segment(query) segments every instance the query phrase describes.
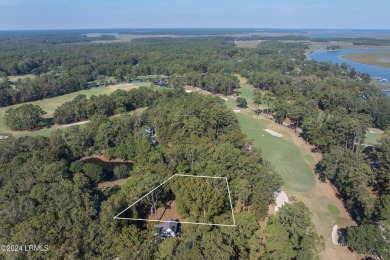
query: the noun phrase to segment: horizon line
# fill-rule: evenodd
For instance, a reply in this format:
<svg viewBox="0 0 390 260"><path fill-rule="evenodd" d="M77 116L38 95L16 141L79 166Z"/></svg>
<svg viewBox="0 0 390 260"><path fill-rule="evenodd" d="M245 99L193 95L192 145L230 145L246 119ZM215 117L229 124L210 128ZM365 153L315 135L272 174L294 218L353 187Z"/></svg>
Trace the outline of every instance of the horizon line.
<svg viewBox="0 0 390 260"><path fill-rule="evenodd" d="M103 27L99 28L98 26L94 28L45 28L23 29L0 29L1 32L8 31L45 31L68 30L112 30L147 29L155 30L159 29L166 30L171 29L169 30L192 29L201 29L205 30L210 29L254 29L271 30L269 29L278 30L383 30L390 30L390 28L340 28L308 27Z"/></svg>

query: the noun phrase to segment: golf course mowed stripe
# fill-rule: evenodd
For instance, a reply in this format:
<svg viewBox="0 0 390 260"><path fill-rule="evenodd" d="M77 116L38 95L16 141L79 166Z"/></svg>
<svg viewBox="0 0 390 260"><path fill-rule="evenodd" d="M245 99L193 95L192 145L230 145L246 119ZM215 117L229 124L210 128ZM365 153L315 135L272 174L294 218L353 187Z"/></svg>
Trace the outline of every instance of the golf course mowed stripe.
<svg viewBox="0 0 390 260"><path fill-rule="evenodd" d="M315 185L315 176L301 155L300 150L293 144L281 138L273 136L264 131L271 122L255 120L250 116L244 113L236 113L242 131L248 136L254 140L253 143L256 147L262 149L263 158L271 163L277 173L278 172L282 177L284 182L283 189L289 191L305 192L311 190ZM226 102L229 107L233 106L232 102Z"/></svg>

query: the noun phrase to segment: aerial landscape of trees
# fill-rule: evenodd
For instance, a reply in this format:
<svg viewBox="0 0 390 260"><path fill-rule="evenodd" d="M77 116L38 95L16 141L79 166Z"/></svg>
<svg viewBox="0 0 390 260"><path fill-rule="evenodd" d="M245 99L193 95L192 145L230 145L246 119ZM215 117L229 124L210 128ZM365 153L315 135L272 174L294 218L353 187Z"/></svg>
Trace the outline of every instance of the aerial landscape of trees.
<svg viewBox="0 0 390 260"><path fill-rule="evenodd" d="M119 257L123 259L180 259L184 255L207 259L260 259L316 259L324 246L323 237L319 236L312 221L310 211L303 202L297 201L282 207L277 214L268 217L268 206L274 202L274 192L282 186L281 178L242 132L235 114L226 107L223 99L209 95L185 92L183 86L197 87L209 94L235 95L240 85L240 77L246 78L253 87L253 104L265 106L277 123L288 120L303 139L321 153L321 160L315 168L320 181L332 183L347 210L357 225L345 228L346 244L350 250L389 259L390 215L390 139L385 133L377 145L362 147L367 130L372 126L386 131L390 126L390 99L373 84L369 77L344 64L336 65L306 59L307 43L265 41L252 48L238 48L231 36L176 38L163 37L136 39L130 42L90 43L90 38L63 34L48 37L45 44L43 35L30 42L22 35L18 43L10 44L8 38L0 37L0 107L48 98L107 84L108 78L116 82L137 82L140 76L149 76L152 84L166 87L143 87L127 91L118 90L108 95L92 96L78 95L73 100L60 105L54 110L53 123L66 124L89 120L89 124L51 132L49 137L10 137L0 140L0 244L50 244L49 252L20 252L0 255L6 259L41 258L105 259ZM237 228L183 225L181 238L156 239L154 226L144 222L114 221L113 217L150 190L177 173L182 174L227 177L231 186ZM220 187L194 182L190 185L178 182L171 187L177 197L178 212L185 218L207 221L224 217L219 215L227 206L221 200L227 196ZM4 121L10 130L35 130L47 126L46 111L37 105L24 104L6 110ZM109 171L96 164L85 161L85 157L94 155L135 164L130 168L122 164ZM127 213L127 217L148 217L150 205L142 204ZM122 185L101 189L102 182L127 178ZM250 99L236 97L236 105L245 110ZM204 201L194 203L194 195L203 193ZM145 109L141 114L128 114L139 108ZM369 41L356 38L356 44ZM211 211L211 206L222 210ZM113 40L107 36L100 39Z"/></svg>
<svg viewBox="0 0 390 260"><path fill-rule="evenodd" d="M39 241L50 244L52 250L41 254L47 256L72 256L76 258L94 258L98 256L109 257L118 256L131 259L140 255L147 258L166 253L164 247L175 248L170 255L178 257L184 254L196 254L211 258L216 252L222 256L247 258L251 254L256 255L260 252L271 257L274 252L259 249L261 244L260 228L256 220L267 215L268 205L273 199L273 193L281 184L280 178L269 165L263 162L259 151L250 148L250 142L240 131L233 113L226 108L220 99L199 94L179 93L165 94L141 116L126 116L110 118L100 115L93 116L88 127L82 128L75 126L63 134L55 132L48 138L42 137L10 138L2 142L0 150L0 160L3 171L1 177L1 242ZM202 174L227 176L233 184L235 198L245 201L242 210L236 211L238 229L200 226L183 226L181 239L171 238L156 244L154 236L147 224L113 221L112 217L126 207L126 203L159 183L176 172L197 175ZM117 158L131 158L135 163L129 181L119 190L113 188L102 192L96 185L104 179L104 173L98 165L80 162L80 157L105 149L114 149L111 156ZM313 239L313 244L291 244L291 255L306 254L312 256L318 254L319 245ZM144 129L145 124L153 127L160 143L154 147ZM31 256L31 252L18 252L19 256ZM103 142L99 136L101 131L107 134ZM296 225L295 220L291 219L285 226ZM279 237L266 238L276 243ZM299 239L311 239L302 233ZM113 131L104 132L108 124ZM301 214L307 218L309 213L304 210ZM241 186L243 182L247 183L245 192ZM16 186L19 195L14 197ZM186 197L184 192L182 199L185 204ZM199 186L190 186L194 189Z"/></svg>
<svg viewBox="0 0 390 260"><path fill-rule="evenodd" d="M26 105L26 104L16 108L11 108L6 111L4 119L5 123L10 129L15 130L32 130L36 129L45 125L45 121L43 117L46 113L40 106L30 104Z"/></svg>

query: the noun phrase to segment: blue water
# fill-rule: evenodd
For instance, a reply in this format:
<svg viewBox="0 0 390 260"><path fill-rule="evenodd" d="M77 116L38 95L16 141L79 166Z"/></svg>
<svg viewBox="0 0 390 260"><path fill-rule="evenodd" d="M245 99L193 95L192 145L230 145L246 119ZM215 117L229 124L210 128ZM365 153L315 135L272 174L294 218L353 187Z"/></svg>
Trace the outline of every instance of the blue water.
<svg viewBox="0 0 390 260"><path fill-rule="evenodd" d="M378 77L383 79L387 79L386 85L390 86L390 69L369 65L359 63L350 61L342 58L343 55L359 53L372 52L390 52L390 51L381 50L373 49L368 49L366 50L348 50L332 51L316 52L308 55L308 58L321 62L329 62L341 64L341 63L345 63L353 67L357 71L361 73L366 73L374 77ZM390 92L386 93L390 96Z"/></svg>

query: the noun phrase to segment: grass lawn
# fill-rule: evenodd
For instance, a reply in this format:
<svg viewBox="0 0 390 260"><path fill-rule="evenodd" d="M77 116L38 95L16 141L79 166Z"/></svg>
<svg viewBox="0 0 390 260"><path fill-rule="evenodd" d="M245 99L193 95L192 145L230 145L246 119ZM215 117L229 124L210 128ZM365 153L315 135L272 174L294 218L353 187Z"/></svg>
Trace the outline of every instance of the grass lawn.
<svg viewBox="0 0 390 260"><path fill-rule="evenodd" d="M340 214L340 210L334 205L333 204L329 204L328 206L328 210L333 214L335 215L339 215Z"/></svg>
<svg viewBox="0 0 390 260"><path fill-rule="evenodd" d="M263 103L258 106L254 104L253 96L253 92L255 88L252 85L247 83L247 79L240 76L241 75L235 74L238 78L240 81L240 87L236 92L239 96L245 98L250 106L257 108L263 109L268 108L267 104L266 104ZM267 92L262 91L262 95L265 96L263 95ZM269 104L271 108L271 104Z"/></svg>
<svg viewBox="0 0 390 260"><path fill-rule="evenodd" d="M60 126L56 125L53 126L49 128L45 128L35 131L31 132L27 131L12 131L12 135L17 138L20 137L29 136L34 137L39 136L43 136L47 137L51 135L54 131L59 130L67 131L70 128L68 127L64 128ZM88 124L84 124L79 126L81 128L85 128L87 125Z"/></svg>
<svg viewBox="0 0 390 260"><path fill-rule="evenodd" d="M143 114L142 113L149 107L141 107L143 108L139 108L128 113L131 115L135 115L139 116Z"/></svg>
<svg viewBox="0 0 390 260"><path fill-rule="evenodd" d="M168 78L168 76L164 75L148 75L144 76L137 76L136 79L139 80L146 80L159 78L164 79Z"/></svg>
<svg viewBox="0 0 390 260"><path fill-rule="evenodd" d="M8 80L12 82L16 82L20 79L21 80L28 78L32 79L37 77L36 75L30 74L26 74L28 75L14 76L10 76L9 75Z"/></svg>
<svg viewBox="0 0 390 260"><path fill-rule="evenodd" d="M254 105L253 96L253 88L245 85L242 85L238 91L239 92L239 96L245 98L247 101L249 105L256 107L256 105Z"/></svg>
<svg viewBox="0 0 390 260"><path fill-rule="evenodd" d="M284 182L283 189L287 191L296 191L301 192L308 191L315 186L315 177L309 166L304 160L298 147L291 143L281 138L272 136L264 130L272 123L271 121L259 120L253 119L254 112L248 109L244 111L241 108L241 113L236 114L242 130L248 136L253 139L254 146L261 149L263 154L264 159L270 162L278 173L282 176ZM236 109L236 105L234 100L230 99L225 103L229 108Z"/></svg>
<svg viewBox="0 0 390 260"><path fill-rule="evenodd" d="M373 53L370 52L366 53L358 53L354 54L344 55L343 58L348 60L365 64L382 67L386 68L390 68L390 53L388 52L377 52Z"/></svg>
<svg viewBox="0 0 390 260"><path fill-rule="evenodd" d="M383 131L380 131L382 130L371 128L373 129L370 129L366 132L365 139L364 143L370 145L372 145L379 144L378 140L382 137Z"/></svg>
<svg viewBox="0 0 390 260"><path fill-rule="evenodd" d="M237 74L234 75L239 79L240 83L240 87L237 91L237 92L239 95L239 96L247 99L248 103L253 103L253 93L254 87L251 85L247 83L247 79Z"/></svg>
<svg viewBox="0 0 390 260"><path fill-rule="evenodd" d="M313 162L314 158L313 156L309 155L304 155L304 159L309 162Z"/></svg>

